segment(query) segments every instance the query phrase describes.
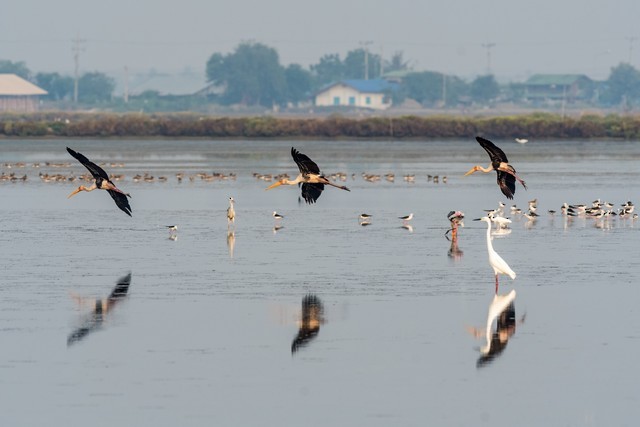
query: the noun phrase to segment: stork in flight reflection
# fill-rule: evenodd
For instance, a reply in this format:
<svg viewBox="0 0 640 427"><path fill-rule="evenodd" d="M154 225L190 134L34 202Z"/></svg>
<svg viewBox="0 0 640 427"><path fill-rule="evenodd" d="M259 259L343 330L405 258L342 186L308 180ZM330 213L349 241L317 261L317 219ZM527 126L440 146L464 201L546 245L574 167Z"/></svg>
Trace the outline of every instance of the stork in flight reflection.
<svg viewBox="0 0 640 427"><path fill-rule="evenodd" d="M96 299L92 302L94 306L92 311L80 327L76 329L68 336L67 345L70 346L85 338L89 334L99 329L102 325L106 317L118 303L122 301L127 295L131 281L131 272L129 274L119 279L116 285L106 299ZM73 296L80 304L84 303L81 297Z"/></svg>
<svg viewBox="0 0 640 427"><path fill-rule="evenodd" d="M335 184L328 180L325 176L321 174L320 169L316 163L312 161L309 157L301 153L292 147L291 154L299 169L299 174L293 181L286 178L281 179L267 188L269 190L281 185L292 185L301 184L301 194L307 204L312 204L316 202L324 190L325 185L329 185L347 191L351 191L346 186L342 186Z"/></svg>
<svg viewBox="0 0 640 427"><path fill-rule="evenodd" d="M317 337L320 329L320 325L325 322L324 313L324 307L322 301L316 295L308 294L302 298L302 310L298 333L294 339L291 346L291 352L293 354L300 349L308 345L310 341Z"/></svg>

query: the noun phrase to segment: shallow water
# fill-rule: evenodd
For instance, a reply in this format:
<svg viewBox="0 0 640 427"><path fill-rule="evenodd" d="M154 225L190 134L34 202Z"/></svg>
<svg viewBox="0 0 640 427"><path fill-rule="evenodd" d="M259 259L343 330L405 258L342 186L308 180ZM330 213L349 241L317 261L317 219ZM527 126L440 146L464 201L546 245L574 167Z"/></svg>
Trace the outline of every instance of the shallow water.
<svg viewBox="0 0 640 427"><path fill-rule="evenodd" d="M640 145L636 142L532 141L524 145L497 140L530 189L518 188L513 203L501 196L493 173L461 177L474 164L488 165L487 153L474 141L168 141L90 140L56 141L1 140L0 170L28 176L27 182L0 182L2 231L0 245L4 271L0 292L0 383L0 425L125 425L406 425L633 425L638 416L636 359L640 346L638 311L640 260L636 254L640 223L631 219L568 218L545 213L567 202L590 204L596 197L619 205L638 196ZM469 326L484 330L495 281L487 257L485 224L471 221L502 201L524 208L536 197L541 217L533 223L514 215L511 234L494 237L493 246L517 273L515 281L501 276L501 294L515 289L516 328L505 349L488 364L476 367L485 338L473 338ZM297 187L264 190L270 183L255 179L252 173L297 173L289 152L291 144L317 162L326 173L346 172L351 193L328 187L314 206L299 204ZM97 162L124 162L124 167L105 165L107 171L127 176L116 185L132 194L133 219L119 211L109 196L98 191L65 198L79 182L41 182L38 173L82 174L86 170L64 151L66 144ZM323 318L306 343L292 355L303 297L316 294L324 308ZM457 257L449 254L451 244L445 237L449 210L464 210L466 227L459 230ZM175 173L235 173L235 179L178 183ZM229 195L235 198L237 218L233 235L228 234L225 214ZM119 278L133 273L126 295L108 299ZM361 173L396 173L396 182L364 182ZM167 175L167 182L132 182L133 174ZM359 226L358 215L364 211L374 216L369 227ZM414 212L411 232L397 217ZM68 346L68 338L83 327L89 331ZM447 176L447 183L429 181L426 174ZM274 209L285 216L275 232ZM178 223L175 241L164 226ZM415 174L415 183L404 182L403 174ZM25 168L1 166L26 161ZM46 166L45 162L69 164L60 167Z"/></svg>

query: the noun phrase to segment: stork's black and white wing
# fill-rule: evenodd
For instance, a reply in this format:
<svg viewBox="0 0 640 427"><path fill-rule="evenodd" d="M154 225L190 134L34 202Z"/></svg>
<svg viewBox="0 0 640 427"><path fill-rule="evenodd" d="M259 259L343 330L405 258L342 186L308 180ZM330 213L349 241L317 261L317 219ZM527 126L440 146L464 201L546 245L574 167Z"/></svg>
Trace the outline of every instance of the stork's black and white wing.
<svg viewBox="0 0 640 427"><path fill-rule="evenodd" d="M513 199L516 188L516 178L512 175L508 173L504 172L500 170L496 170L497 176L497 182L503 194L509 199Z"/></svg>
<svg viewBox="0 0 640 427"><path fill-rule="evenodd" d="M318 175L320 174L320 170L317 164L314 162L307 156L301 153L292 147L291 150L291 154L293 158L299 169L300 173L305 174L309 174L309 173Z"/></svg>
<svg viewBox="0 0 640 427"><path fill-rule="evenodd" d="M132 210L128 200L127 195L113 190L107 190L119 208L128 215L132 217Z"/></svg>
<svg viewBox="0 0 640 427"><path fill-rule="evenodd" d="M493 164L495 162L501 163L502 162L509 163L506 155L503 151L490 141L481 137L475 137L478 142L485 150L489 155Z"/></svg>
<svg viewBox="0 0 640 427"><path fill-rule="evenodd" d="M320 183L302 183L301 188L301 194L306 203L311 204L315 203L322 193L324 189L325 185Z"/></svg>
<svg viewBox="0 0 640 427"><path fill-rule="evenodd" d="M87 168L94 178L98 178L99 177L109 181L109 175L100 167L94 163L90 161L87 157L82 154L75 151L67 147L67 151L82 164Z"/></svg>

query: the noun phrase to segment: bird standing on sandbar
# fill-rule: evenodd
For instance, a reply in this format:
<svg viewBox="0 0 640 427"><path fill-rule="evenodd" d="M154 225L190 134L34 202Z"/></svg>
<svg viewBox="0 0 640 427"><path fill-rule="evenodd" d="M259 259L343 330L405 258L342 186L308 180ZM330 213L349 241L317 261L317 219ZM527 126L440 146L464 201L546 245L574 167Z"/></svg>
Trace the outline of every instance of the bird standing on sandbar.
<svg viewBox="0 0 640 427"><path fill-rule="evenodd" d="M235 201L233 197L229 197L229 202L230 206L228 207L227 212L228 228L231 224L235 225L235 216L236 216L234 208Z"/></svg>
<svg viewBox="0 0 640 427"><path fill-rule="evenodd" d="M495 292L497 295L499 286L498 275L501 274L508 275L512 280L516 278L516 274L502 258L493 248L491 241L491 219L485 216L485 217L474 219L474 221L483 221L487 223L487 235L486 233L487 246L489 257L489 262L494 271L495 277Z"/></svg>
<svg viewBox="0 0 640 427"><path fill-rule="evenodd" d="M286 178L281 179L267 188L269 190L281 185L292 185L301 184L301 194L303 199L309 204L315 203L322 193L326 184L346 191L351 191L345 186L340 186L329 181L320 171L319 166L307 156L301 153L292 147L291 154L300 171L299 175L293 180Z"/></svg>
<svg viewBox="0 0 640 427"><path fill-rule="evenodd" d="M470 169L464 176L472 174L477 171L488 173L495 170L497 174L497 182L503 194L509 199L513 199L516 189L515 181L518 180L526 190L526 183L516 175L516 171L508 162L507 155L490 141L481 137L476 137L476 139L489 155L491 160L491 164L487 168L477 165Z"/></svg>
<svg viewBox="0 0 640 427"><path fill-rule="evenodd" d="M96 189L106 190L111 196L119 208L128 215L132 217L132 210L127 199L130 195L117 188L109 178L108 174L100 167L81 154L67 147L68 152L88 169L95 181L90 187L80 186L67 197L69 198L82 191L90 192Z"/></svg>

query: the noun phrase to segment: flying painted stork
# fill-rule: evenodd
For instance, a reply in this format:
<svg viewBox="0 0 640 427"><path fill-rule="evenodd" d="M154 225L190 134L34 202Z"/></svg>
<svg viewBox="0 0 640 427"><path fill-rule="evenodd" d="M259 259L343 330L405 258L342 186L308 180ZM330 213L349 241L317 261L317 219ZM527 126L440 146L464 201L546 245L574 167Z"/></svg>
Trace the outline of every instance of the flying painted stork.
<svg viewBox="0 0 640 427"><path fill-rule="evenodd" d="M478 171L488 173L495 170L497 174L497 182L503 194L509 199L513 199L516 189L515 181L518 180L526 190L526 183L516 175L516 171L508 162L506 154L499 148L490 141L481 137L476 137L476 139L489 155L491 160L491 164L487 168L477 165L470 169L465 175L466 176Z"/></svg>
<svg viewBox="0 0 640 427"><path fill-rule="evenodd" d="M97 189L106 190L111 196L119 208L128 215L132 217L132 211L127 198L131 196L116 187L114 183L109 178L108 174L100 167L81 154L67 147L68 152L88 169L95 181L90 187L80 186L67 197L69 198L82 191L90 192Z"/></svg>
<svg viewBox="0 0 640 427"><path fill-rule="evenodd" d="M320 171L319 166L307 156L301 153L292 147L291 154L300 171L299 175L293 180L286 178L281 179L267 188L269 190L281 185L292 185L301 184L301 194L303 199L309 204L315 203L322 193L326 184L343 190L350 191L346 186L340 186L329 181Z"/></svg>

